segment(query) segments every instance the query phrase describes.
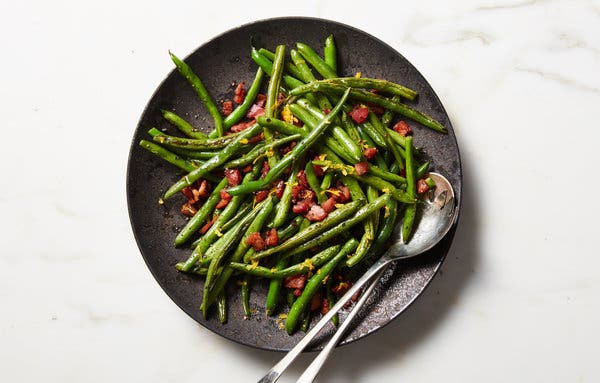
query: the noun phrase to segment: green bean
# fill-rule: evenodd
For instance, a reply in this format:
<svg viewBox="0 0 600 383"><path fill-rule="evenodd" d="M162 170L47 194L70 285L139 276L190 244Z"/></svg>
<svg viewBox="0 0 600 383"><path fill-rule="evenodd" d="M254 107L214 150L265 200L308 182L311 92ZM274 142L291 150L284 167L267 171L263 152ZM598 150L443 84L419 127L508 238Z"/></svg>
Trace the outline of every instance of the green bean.
<svg viewBox="0 0 600 383"><path fill-rule="evenodd" d="M294 135L298 134L304 137L309 133L296 126L283 121L276 118L268 118L264 116L259 116L257 119L257 123L262 126L271 128L283 134L290 135Z"/></svg>
<svg viewBox="0 0 600 383"><path fill-rule="evenodd" d="M204 265L208 265L210 258L206 256L206 252L217 237L221 235L221 227L233 217L244 199L233 197L221 212L205 234L195 242L192 245L193 249L192 253L184 263L177 264L176 267L181 271L187 271L203 256L202 263ZM244 176L243 181L248 181L254 177L254 174L249 173ZM220 199L220 193L213 191L210 198L215 194L217 203ZM211 204L215 202L212 199ZM200 222L196 225L199 226Z"/></svg>
<svg viewBox="0 0 600 383"><path fill-rule="evenodd" d="M368 203L358 210L352 217L314 238L309 240L287 252L284 256L291 256L320 245L348 231L348 230L366 219L377 210L382 208L390 198L386 193L372 202ZM260 254L258 252L255 256Z"/></svg>
<svg viewBox="0 0 600 383"><path fill-rule="evenodd" d="M295 301L296 299L296 297L292 289L287 289L286 298L286 302L287 300L288 307L291 307Z"/></svg>
<svg viewBox="0 0 600 383"><path fill-rule="evenodd" d="M302 155L316 142L320 135L324 133L327 128L331 123L331 119L340 111L343 104L346 100L348 96L348 92L346 92L338 103L326 118L321 119L318 125L305 137L285 156L269 171L263 180L250 182L234 187L229 190L229 194L233 195L253 192L261 189L270 184L283 173L285 169Z"/></svg>
<svg viewBox="0 0 600 383"><path fill-rule="evenodd" d="M330 188L332 184L333 176L333 174L331 173L326 173L323 177L320 187L321 187L321 190L326 190Z"/></svg>
<svg viewBox="0 0 600 383"><path fill-rule="evenodd" d="M251 221L232 256L230 260L232 262L237 262L241 261L248 250L249 246L247 241L249 236L253 233L260 232L275 204L276 197L270 195L268 198L257 205L253 211L259 211ZM212 286L209 284L209 280L208 276L205 285L210 289L206 296L209 297L222 290L234 271L228 267L224 267L216 280ZM209 267L209 276L211 271ZM210 304L210 300L206 301Z"/></svg>
<svg viewBox="0 0 600 383"><path fill-rule="evenodd" d="M389 171L394 174L399 173L401 169L398 163L394 157L393 159L393 157L389 151L386 151L384 158L387 164L388 162L389 164Z"/></svg>
<svg viewBox="0 0 600 383"><path fill-rule="evenodd" d="M139 145L145 149L161 158L166 161L174 165L187 172L189 172L193 170L199 166L199 162L184 159L179 156L160 146L151 142L145 140L141 140Z"/></svg>
<svg viewBox="0 0 600 383"><path fill-rule="evenodd" d="M400 147L396 146L391 137L394 134L402 138L398 133L392 130L386 129L379 119L376 114L371 111L369 113L369 120L373 126L384 138L386 143L387 149L391 151L394 157L399 164L400 168L403 168L403 159L405 155L404 150ZM393 134L389 132L392 131Z"/></svg>
<svg viewBox="0 0 600 383"><path fill-rule="evenodd" d="M360 176L353 174L352 177L353 177L371 186L372 186L385 193L389 193L391 197L400 202L411 204L415 204L416 198L410 196L404 191L395 187L390 183L378 177L368 174Z"/></svg>
<svg viewBox="0 0 600 383"><path fill-rule="evenodd" d="M379 253L387 243L396 226L396 221L398 213L397 207L398 203L394 199L390 199L386 205L386 213L383 219L382 224L375 240L372 245L368 257L365 256L366 254L361 257L353 256L346 261L346 267L353 267L362 261L379 255Z"/></svg>
<svg viewBox="0 0 600 383"><path fill-rule="evenodd" d="M280 201L279 202L276 207L276 211L275 216L273 222L273 227L278 228L283 225L290 211L292 196L292 190L293 186L297 181L297 174L301 165L299 161L293 165L292 170L289 176Z"/></svg>
<svg viewBox="0 0 600 383"><path fill-rule="evenodd" d="M205 234L194 242L191 247L194 249L192 256L196 253L202 254L215 239L216 237L221 235L224 231L223 226L230 221L235 212L239 210L239 206L246 199L242 198L232 198L225 208L220 214L217 214L216 221L211 226ZM261 166L254 166L251 172L246 174L241 182L246 182L257 178L261 171ZM202 260L203 264L207 265L210 259L203 258ZM198 246L202 241L205 244Z"/></svg>
<svg viewBox="0 0 600 383"><path fill-rule="evenodd" d="M297 43L296 45L299 52L305 59L308 62L325 78L333 78L337 77L335 72L326 62L322 60L316 52L311 48L307 45L302 43Z"/></svg>
<svg viewBox="0 0 600 383"><path fill-rule="evenodd" d="M191 159L198 159L205 160L210 159L218 152L210 151L199 151L172 147L168 149L177 155ZM164 133L154 127L147 132L153 137L164 134Z"/></svg>
<svg viewBox="0 0 600 383"><path fill-rule="evenodd" d="M271 268L242 263L230 262L229 267L235 270L254 276L272 279L280 279L295 275L306 274L312 271L312 267L319 267L331 259L339 251L340 247L339 245L333 245L318 253L309 259L307 259L302 262L286 267L277 267ZM289 260L289 258L285 258L284 259Z"/></svg>
<svg viewBox="0 0 600 383"><path fill-rule="evenodd" d="M425 180L425 182L429 188L432 188L436 186L436 184L434 180L432 178L428 177Z"/></svg>
<svg viewBox="0 0 600 383"><path fill-rule="evenodd" d="M305 173L307 181L310 187L315 193L319 204L323 203L327 198L320 187L320 183L315 172L311 161L307 161L305 168Z"/></svg>
<svg viewBox="0 0 600 383"><path fill-rule="evenodd" d="M332 283L333 279L332 278L328 278L326 282L325 288L326 292L326 298L328 302L328 308L332 308L336 302L336 299L334 294L332 290ZM335 314L332 318L331 320L333 325L337 327L339 324L339 318L338 314Z"/></svg>
<svg viewBox="0 0 600 383"><path fill-rule="evenodd" d="M240 150L248 139L255 136L262 129L259 124L254 124L235 137L234 141L229 144L212 158L204 163L199 167L180 179L165 192L164 197L166 199L170 198L179 191L188 186L189 186L206 174L220 166L228 160Z"/></svg>
<svg viewBox="0 0 600 383"><path fill-rule="evenodd" d="M305 82L311 82L316 80L312 72L306 63L302 55L295 50L291 50L290 54L292 59L301 73L300 79ZM318 93L317 92L314 96L320 109L325 110L331 110L332 106L329 100L325 95ZM337 117L334 122L337 124Z"/></svg>
<svg viewBox="0 0 600 383"><path fill-rule="evenodd" d="M389 170L387 164L385 160L379 151L378 150L374 157L374 161L377 166L386 171L388 171ZM374 147L376 146L373 140L361 129L356 128L360 139L364 140L365 144L369 147ZM386 152L383 153L387 153L387 150Z"/></svg>
<svg viewBox="0 0 600 383"><path fill-rule="evenodd" d="M230 219L222 225L220 226L219 230L222 234L235 225L240 219L246 215L251 211L253 207L252 205L252 201L245 201L238 209L235 215Z"/></svg>
<svg viewBox="0 0 600 383"><path fill-rule="evenodd" d="M308 111L301 106L297 104L290 104L289 107L293 114L300 120L312 129L316 128L317 119ZM346 149L342 147L338 141L332 137L324 136L325 144L346 161L350 163L356 162L350 153L348 153Z"/></svg>
<svg viewBox="0 0 600 383"><path fill-rule="evenodd" d="M328 229L338 224L357 211L362 201L353 201L340 207L332 212L322 221L314 223L304 230L301 231L286 241L274 247L262 251L255 254L252 259L256 260L273 254L295 249L300 245L313 238L319 235Z"/></svg>
<svg viewBox="0 0 600 383"><path fill-rule="evenodd" d="M300 53L296 50L292 49L290 53L291 58L299 72L300 73L296 77L306 83L316 81L314 75L306 63L306 62Z"/></svg>
<svg viewBox="0 0 600 383"><path fill-rule="evenodd" d="M183 75L193 88L206 108L213 118L218 138L223 135L223 121L220 112L210 96L207 90L199 78L186 63L177 58L173 53L169 52L172 60L175 64L179 72Z"/></svg>
<svg viewBox="0 0 600 383"><path fill-rule="evenodd" d="M351 154L355 162L360 162L362 158L362 153L361 149L357 143L353 141L343 129L337 125L333 125L331 129L332 134L339 143L343 145L347 152ZM320 110L319 110L312 105L305 99L300 99L296 102L303 107L311 113L318 119L323 119L326 115Z"/></svg>
<svg viewBox="0 0 600 383"><path fill-rule="evenodd" d="M217 301L218 305L218 317L221 324L225 324L227 321L227 312L226 301L226 297L224 292L222 292L219 296Z"/></svg>
<svg viewBox="0 0 600 383"><path fill-rule="evenodd" d="M173 112L165 110L161 110L163 117L169 122L174 125L183 133L192 138L203 139L209 138L202 132L195 128L181 117Z"/></svg>
<svg viewBox="0 0 600 383"><path fill-rule="evenodd" d="M306 305L308 306L305 309L305 310L302 322L299 330L306 333L307 332L310 325L311 321L312 314L310 310L310 305Z"/></svg>
<svg viewBox="0 0 600 383"><path fill-rule="evenodd" d="M225 168L236 168L241 167L247 165L251 163L261 156L269 153L273 149L293 141L300 139L302 136L299 134L295 134L290 136L285 137L275 140L268 144L264 145L257 150L252 151L246 155L237 159L230 161L222 166ZM270 159L273 156L269 156Z"/></svg>
<svg viewBox="0 0 600 383"><path fill-rule="evenodd" d="M238 242L248 227L254 222L256 217L262 212L264 206L268 204L267 199L258 205L246 216L230 230L226 233L209 248L206 252L206 257L211 259L208 269L203 291L203 301L200 307L205 317L208 309L211 305L216 295L220 293L223 289L214 289L216 284L215 280L222 276L224 272L227 272L226 280L231 274L231 270L227 268L223 268L219 274L218 269L231 248ZM237 247L242 244L246 240L242 240ZM243 256L243 252L237 256Z"/></svg>
<svg viewBox="0 0 600 383"><path fill-rule="evenodd" d="M291 334L295 331L300 316L308 306L313 295L321 286L325 278L330 275L339 262L357 247L358 242L353 238L346 242L342 248L335 257L328 262L315 273L308 281L300 297L295 301L290 310L286 319L285 326L287 333Z"/></svg>
<svg viewBox="0 0 600 383"><path fill-rule="evenodd" d="M398 175L382 169L379 167L375 165L370 165L369 168L369 172L373 175L388 181L395 183L399 185L404 185L406 184L406 180L405 178Z"/></svg>
<svg viewBox="0 0 600 383"><path fill-rule="evenodd" d="M404 148L406 147L406 138L395 131L391 129L387 128L386 128L385 132L389 135L392 140L396 142L399 145Z"/></svg>
<svg viewBox="0 0 600 383"><path fill-rule="evenodd" d="M303 222L307 220L304 217L300 216L296 216L284 229L278 230L278 237L279 241L284 241L290 238L299 231L302 223Z"/></svg>
<svg viewBox="0 0 600 383"><path fill-rule="evenodd" d="M370 249L375 238L375 234L377 230L377 226L379 221L379 211L377 210L372 214L370 218L366 220L364 225L365 231L354 254L350 258L346 260L346 265L350 267L349 261L354 258L361 259L367 255ZM376 189L368 185L367 192L367 199L370 203L374 201L379 197L378 193Z"/></svg>
<svg viewBox="0 0 600 383"><path fill-rule="evenodd" d="M415 172L413 154L412 136L406 136L406 170L407 192L408 196L415 198L416 196L416 187ZM413 231L416 212L416 203L406 206L403 218L402 229L402 238L404 243L408 243Z"/></svg>
<svg viewBox="0 0 600 383"><path fill-rule="evenodd" d="M424 177L424 176L427 172L429 168L430 162L428 161L426 162L417 168L416 173L416 179L420 179Z"/></svg>
<svg viewBox="0 0 600 383"><path fill-rule="evenodd" d="M361 129L369 136L367 137L371 138L375 145L381 148L387 148L387 145L384 136L379 133L370 122L366 122L361 125Z"/></svg>
<svg viewBox="0 0 600 383"><path fill-rule="evenodd" d="M416 110L409 106L380 96L368 91L360 89L351 89L350 96L353 99L373 104L384 107L422 124L432 129L443 133L447 133L446 128L433 118L421 112ZM291 90L289 94L293 96L297 96L311 92L321 92L331 94L339 94L346 91L346 87L339 85L333 85L320 82L315 82L297 87Z"/></svg>
<svg viewBox="0 0 600 383"><path fill-rule="evenodd" d="M265 303L265 311L267 316L271 316L275 314L278 305L280 300L281 291L283 280L279 278L270 280ZM274 269L278 270L286 267L290 263L288 258L279 257L279 258L275 264Z"/></svg>
<svg viewBox="0 0 600 383"><path fill-rule="evenodd" d="M214 139L203 140L196 139L177 137L168 135L161 133L153 137L154 141L167 146L172 147L195 150L220 149L231 143L236 137L227 136Z"/></svg>
<svg viewBox="0 0 600 383"><path fill-rule="evenodd" d="M361 139L358 128L356 126L353 121L349 118L347 113L342 114L342 124L348 135L353 141L354 142L358 143L362 140ZM370 145L373 146L375 145Z"/></svg>
<svg viewBox="0 0 600 383"><path fill-rule="evenodd" d="M277 106L277 102L283 70L285 57L285 45L280 45L276 47L275 58L272 67L272 72L268 87L265 108L265 115L267 118L276 116ZM268 156L268 163L271 168L275 166L279 161L279 156L277 152L272 152L272 156ZM269 144L273 142L273 135L270 129L266 127L263 127L264 137L266 143Z"/></svg>
<svg viewBox="0 0 600 383"><path fill-rule="evenodd" d="M206 276L208 269L206 268L201 267L197 265L187 272L189 273L197 275Z"/></svg>
<svg viewBox="0 0 600 383"><path fill-rule="evenodd" d="M245 117L246 113L250 107L254 102L258 93L259 93L263 78L264 78L264 72L260 66L257 70L255 77L242 103L235 108L232 113L225 117L223 124L226 129L228 129L237 123L243 118ZM211 138L217 136L216 129L208 136Z"/></svg>
<svg viewBox="0 0 600 383"><path fill-rule="evenodd" d="M288 61L287 60L284 64L284 66L285 70L291 75L297 78L301 79L302 77L301 73L296 66L292 63ZM266 49L267 48L260 48L257 52L264 56L272 62L275 58L275 53Z"/></svg>
<svg viewBox="0 0 600 383"><path fill-rule="evenodd" d="M250 280L247 276L242 279L241 286L241 292L242 302L244 313L244 319L248 319L251 317L250 300Z"/></svg>
<svg viewBox="0 0 600 383"><path fill-rule="evenodd" d="M251 49L251 57L254 62L262 68L265 73L269 76L271 76L273 69L273 65L271 61L263 55L258 52L253 46ZM284 74L281 79L285 86L291 89L303 85L303 82L294 77Z"/></svg>
<svg viewBox="0 0 600 383"><path fill-rule="evenodd" d="M282 287L283 279L274 279L270 281L266 299L265 306L266 315L270 316L275 313L279 302L280 296L280 292ZM284 259L280 256L275 265L275 269L282 269L286 267L289 263L289 259ZM298 221L298 217L292 222L296 222L296 230L294 234L301 225L300 221L301 222L307 221L302 217ZM288 238L287 234L279 236L279 231L278 234L279 240L283 241Z"/></svg>
<svg viewBox="0 0 600 383"><path fill-rule="evenodd" d="M387 108L381 118L381 120L385 127L388 128L393 118L394 114L391 110L388 109ZM400 96L395 95L390 99L395 102L400 102L401 100Z"/></svg>
<svg viewBox="0 0 600 383"><path fill-rule="evenodd" d="M379 193L376 188L372 187L373 186L368 186L366 191L367 199L368 202L373 202L379 197ZM371 239L374 239L378 224L379 220L379 211L377 211L372 215L373 227L373 231L369 234L371 235Z"/></svg>
<svg viewBox="0 0 600 383"><path fill-rule="evenodd" d="M324 52L324 60L327 65L332 69L334 73L337 72L337 50L334 38L332 33L325 39Z"/></svg>
<svg viewBox="0 0 600 383"><path fill-rule="evenodd" d="M313 164L324 167L326 170L331 169L348 175L368 185L372 186L385 193L389 193L392 197L400 202L407 203L415 203L416 199L411 197L404 191L395 187L393 184L379 177L369 174L357 175L355 172L354 167L335 161L323 160L325 161L317 160L313 160Z"/></svg>
<svg viewBox="0 0 600 383"><path fill-rule="evenodd" d="M190 219L184 227L178 234L175 240L175 246L179 246L188 241L192 234L196 232L208 216L213 213L214 210L220 199L220 192L227 184L227 179L223 178L217 185L197 213L192 217ZM191 264L186 267L184 271L188 271L191 266Z"/></svg>
<svg viewBox="0 0 600 383"><path fill-rule="evenodd" d="M344 176L343 178L342 176L342 182L349 188L352 200L355 201L364 201L366 198L364 193L361 187L357 181L358 180L348 177Z"/></svg>
<svg viewBox="0 0 600 383"><path fill-rule="evenodd" d="M348 87L356 89L365 89L369 91L373 89L396 96L400 96L409 100L413 100L417 97L417 92L401 85L381 79L368 78L360 77L361 78L353 77L335 77L337 78L325 79L317 82L328 85Z"/></svg>

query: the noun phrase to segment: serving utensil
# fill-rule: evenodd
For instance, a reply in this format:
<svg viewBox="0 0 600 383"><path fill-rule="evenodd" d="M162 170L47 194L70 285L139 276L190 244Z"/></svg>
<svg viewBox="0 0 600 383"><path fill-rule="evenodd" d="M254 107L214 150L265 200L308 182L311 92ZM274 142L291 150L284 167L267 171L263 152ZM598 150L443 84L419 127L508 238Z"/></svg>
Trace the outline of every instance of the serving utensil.
<svg viewBox="0 0 600 383"><path fill-rule="evenodd" d="M291 351L266 373L259 383L274 383L296 358L310 343L313 339L327 323L346 303L352 296L370 281L375 280L356 304L354 308L322 351L301 376L298 382L312 382L316 376L335 346L340 340L352 320L367 300L375 285L388 265L393 262L414 257L422 254L431 249L444 238L454 224L457 217L455 208L456 204L454 191L449 181L439 173L429 173L429 177L435 181L436 186L425 195L419 208L420 216L416 230L409 242L405 244L399 233L393 238L394 242L382 257L371 266L364 274L313 327Z"/></svg>

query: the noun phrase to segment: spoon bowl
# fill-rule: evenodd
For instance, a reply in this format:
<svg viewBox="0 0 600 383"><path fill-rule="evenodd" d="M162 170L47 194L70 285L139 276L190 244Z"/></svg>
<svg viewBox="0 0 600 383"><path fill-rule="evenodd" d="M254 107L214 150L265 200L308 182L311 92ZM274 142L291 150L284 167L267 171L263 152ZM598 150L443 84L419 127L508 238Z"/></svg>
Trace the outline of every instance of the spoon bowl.
<svg viewBox="0 0 600 383"><path fill-rule="evenodd" d="M435 182L435 187L426 192L419 204L416 230L408 242L403 239L399 230L396 231L395 241L388 249L384 257L393 260L409 258L423 253L434 247L448 232L454 223L456 218L455 211L455 196L452 186L448 180L440 174L431 172L427 175Z"/></svg>

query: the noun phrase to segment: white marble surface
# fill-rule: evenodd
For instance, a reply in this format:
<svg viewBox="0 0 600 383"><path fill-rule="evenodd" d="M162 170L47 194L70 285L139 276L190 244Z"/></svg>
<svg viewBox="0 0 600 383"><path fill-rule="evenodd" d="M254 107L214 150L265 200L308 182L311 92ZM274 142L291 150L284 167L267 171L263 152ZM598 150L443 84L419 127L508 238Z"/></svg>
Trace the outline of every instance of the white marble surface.
<svg viewBox="0 0 600 383"><path fill-rule="evenodd" d="M505 0L437 2L431 1L372 3L355 6L343 1L251 2L219 2L217 6L191 0L174 5L155 1L119 2L109 0L88 2L66 1L7 1L0 3L0 111L4 144L0 153L2 172L0 282L0 382L147 382L254 381L281 355L242 347L210 333L183 314L158 287L143 263L130 230L125 201L125 170L131 136L145 103L171 66L166 52L169 48L184 55L220 32L253 19L284 15L305 15L335 19L368 31L398 49L427 77L449 111L458 136L464 163L464 210L456 241L444 266L426 293L400 318L373 336L338 350L320 382L600 382L597 345L600 340L600 253L597 248L600 182L595 172L600 162L600 1L534 1ZM304 356L294 374L309 362Z"/></svg>

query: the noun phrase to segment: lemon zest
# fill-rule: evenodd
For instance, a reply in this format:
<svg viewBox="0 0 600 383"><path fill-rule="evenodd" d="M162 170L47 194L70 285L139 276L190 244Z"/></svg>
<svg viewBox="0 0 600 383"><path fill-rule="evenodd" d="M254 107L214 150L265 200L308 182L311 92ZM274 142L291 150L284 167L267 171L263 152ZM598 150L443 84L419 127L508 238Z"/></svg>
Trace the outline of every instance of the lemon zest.
<svg viewBox="0 0 600 383"><path fill-rule="evenodd" d="M299 121L298 120L295 116L294 116L289 107L289 105L286 105L283 109L281 113L283 120L288 123L293 124Z"/></svg>

